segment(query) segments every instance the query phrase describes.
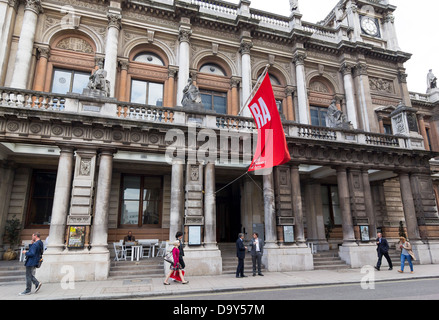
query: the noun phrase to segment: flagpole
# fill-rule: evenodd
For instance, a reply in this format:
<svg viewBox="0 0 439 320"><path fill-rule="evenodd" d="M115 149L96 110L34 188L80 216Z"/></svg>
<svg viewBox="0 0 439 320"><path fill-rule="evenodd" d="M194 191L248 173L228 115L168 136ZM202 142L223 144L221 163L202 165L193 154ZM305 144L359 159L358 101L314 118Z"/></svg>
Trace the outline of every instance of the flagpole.
<svg viewBox="0 0 439 320"><path fill-rule="evenodd" d="M268 72L268 68L270 67L270 64L267 64L265 68L263 73L262 73L253 89L250 94L247 100L243 105L238 114L239 117L246 106L247 106L250 101L253 97L255 91L256 91L263 80L265 76Z"/></svg>

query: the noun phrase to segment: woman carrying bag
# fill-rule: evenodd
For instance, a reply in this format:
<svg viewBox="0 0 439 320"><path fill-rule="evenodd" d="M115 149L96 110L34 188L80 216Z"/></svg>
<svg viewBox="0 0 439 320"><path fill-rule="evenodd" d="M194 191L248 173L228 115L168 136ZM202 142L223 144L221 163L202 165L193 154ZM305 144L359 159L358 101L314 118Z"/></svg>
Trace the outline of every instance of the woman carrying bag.
<svg viewBox="0 0 439 320"><path fill-rule="evenodd" d="M180 241L176 240L178 241L173 242L173 244L174 248L172 249L173 259L174 263L170 265L170 271L166 277L165 282L164 280L164 285L170 285L169 281L167 280L171 277L174 279L182 280L181 281L182 284L186 284L189 282L184 280L184 273L179 262L180 250L179 251Z"/></svg>
<svg viewBox="0 0 439 320"><path fill-rule="evenodd" d="M412 260L416 260L413 252L411 244L404 238L406 237L400 237L399 248L400 246L401 252L401 270L398 270L398 272L403 273L404 271L404 266L405 260L407 260L409 264L411 271L411 273L414 273L413 268Z"/></svg>

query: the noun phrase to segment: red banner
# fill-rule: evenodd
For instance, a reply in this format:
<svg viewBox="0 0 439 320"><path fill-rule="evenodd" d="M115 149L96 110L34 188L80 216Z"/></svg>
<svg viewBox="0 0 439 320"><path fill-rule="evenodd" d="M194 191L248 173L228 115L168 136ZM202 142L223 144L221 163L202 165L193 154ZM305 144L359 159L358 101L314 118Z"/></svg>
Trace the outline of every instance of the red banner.
<svg viewBox="0 0 439 320"><path fill-rule="evenodd" d="M281 120L277 106L268 72L254 97L250 102L249 107L255 121L258 132L258 142L254 157L248 171L253 171L271 168L289 162L291 159L287 146L286 139Z"/></svg>

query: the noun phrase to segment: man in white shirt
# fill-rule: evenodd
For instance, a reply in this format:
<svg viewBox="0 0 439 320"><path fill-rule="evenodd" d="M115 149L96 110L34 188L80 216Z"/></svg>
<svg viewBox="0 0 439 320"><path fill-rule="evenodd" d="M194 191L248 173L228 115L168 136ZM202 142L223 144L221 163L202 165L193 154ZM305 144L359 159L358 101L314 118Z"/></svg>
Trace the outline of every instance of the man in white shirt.
<svg viewBox="0 0 439 320"><path fill-rule="evenodd" d="M253 276L256 276L256 265L257 263L258 270L258 274L259 276L263 276L262 272L261 271L261 259L263 254L263 250L264 244L263 240L258 238L258 233L254 232L256 233L253 233L253 237L251 243L251 253L253 265Z"/></svg>

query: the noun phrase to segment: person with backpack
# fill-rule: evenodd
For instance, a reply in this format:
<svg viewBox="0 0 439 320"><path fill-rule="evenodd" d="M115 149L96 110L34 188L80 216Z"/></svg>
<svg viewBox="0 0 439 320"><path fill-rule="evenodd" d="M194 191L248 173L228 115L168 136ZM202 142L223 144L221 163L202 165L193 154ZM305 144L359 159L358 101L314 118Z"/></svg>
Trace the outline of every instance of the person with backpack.
<svg viewBox="0 0 439 320"><path fill-rule="evenodd" d="M31 292L32 283L36 286L34 294L40 290L42 284L34 276L36 267L39 267L41 258L44 251L44 245L40 238L40 232L36 232L32 234L32 241L29 246L29 251L23 250L23 254L25 254L26 260L25 259L26 275L26 290L18 295L29 295Z"/></svg>

